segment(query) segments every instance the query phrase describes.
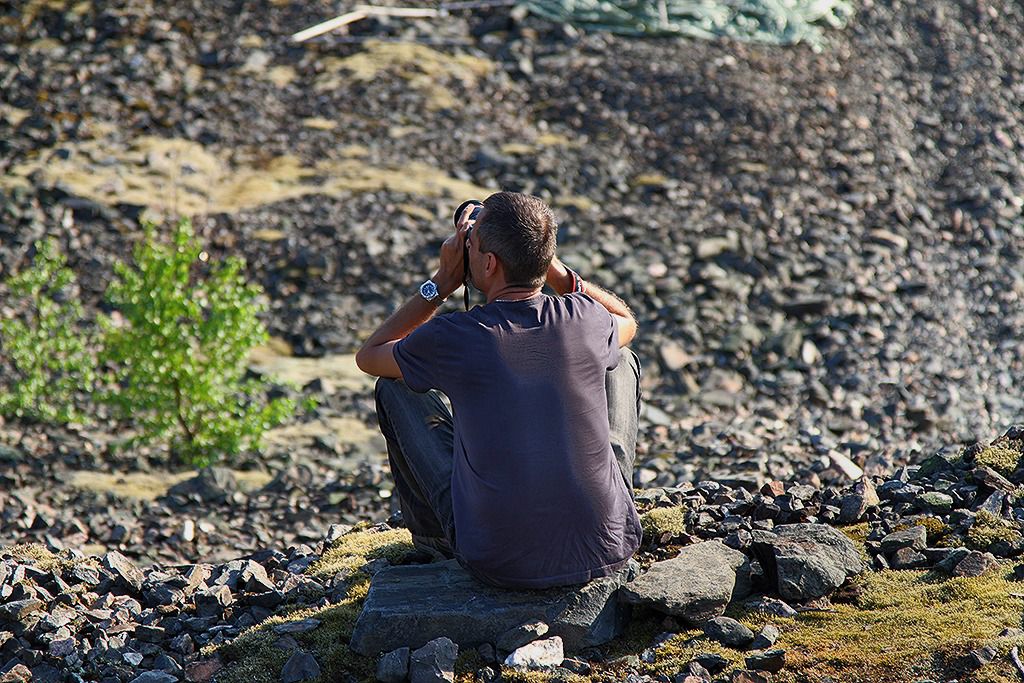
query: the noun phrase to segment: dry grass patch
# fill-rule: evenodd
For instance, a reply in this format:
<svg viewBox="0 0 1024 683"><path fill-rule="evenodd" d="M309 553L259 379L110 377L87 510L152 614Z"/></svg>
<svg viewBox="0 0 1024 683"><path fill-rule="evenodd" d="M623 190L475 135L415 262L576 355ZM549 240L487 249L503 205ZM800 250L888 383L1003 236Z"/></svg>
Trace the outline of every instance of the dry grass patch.
<svg viewBox="0 0 1024 683"><path fill-rule="evenodd" d="M69 474L68 482L73 488L100 493L110 493L120 498L152 501L166 494L169 488L196 476L196 471L151 473L137 472L128 473L83 471L76 471ZM265 472L232 470L232 474L243 492L250 492L263 487L273 479L272 475Z"/></svg>
<svg viewBox="0 0 1024 683"><path fill-rule="evenodd" d="M479 79L493 72L496 65L489 60L464 54L447 54L418 43L389 42L371 40L366 42L364 50L345 58L324 58L325 73L315 81L314 88L318 91L343 89L348 82L370 82L385 75L402 78L425 96L427 109L436 110L458 106L458 99L444 83L448 81L459 81L467 90L475 87Z"/></svg>

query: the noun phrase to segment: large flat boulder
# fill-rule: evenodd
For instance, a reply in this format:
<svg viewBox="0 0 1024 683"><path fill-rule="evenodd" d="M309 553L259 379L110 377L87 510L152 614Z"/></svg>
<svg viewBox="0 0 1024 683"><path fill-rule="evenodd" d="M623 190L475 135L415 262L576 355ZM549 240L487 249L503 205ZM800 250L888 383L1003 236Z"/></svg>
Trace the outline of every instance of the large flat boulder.
<svg viewBox="0 0 1024 683"><path fill-rule="evenodd" d="M752 547L770 580L776 584L779 595L785 600L800 602L815 599L830 594L850 577L862 571L864 566L860 553L850 539L840 531L828 525L807 523L776 526L772 532L754 531Z"/></svg>
<svg viewBox="0 0 1024 683"><path fill-rule="evenodd" d="M629 606L616 600L616 593L622 585L636 576L640 568L634 560L616 574L580 585L539 590L509 590L492 587L477 580L454 560L427 564L388 567L376 572L350 640L351 649L368 657L403 647L418 648L437 637L446 636L462 648L496 642L500 636L525 622L540 620L550 625L546 637L560 636L567 652L606 642L621 634L629 615Z"/></svg>
<svg viewBox="0 0 1024 683"><path fill-rule="evenodd" d="M720 616L731 601L745 598L750 592L750 571L748 558L742 553L726 546L719 541L705 541L684 547L676 557L652 564L649 570L619 590L619 599L629 603L646 605L665 613L682 618L694 625L699 625L711 618Z"/></svg>

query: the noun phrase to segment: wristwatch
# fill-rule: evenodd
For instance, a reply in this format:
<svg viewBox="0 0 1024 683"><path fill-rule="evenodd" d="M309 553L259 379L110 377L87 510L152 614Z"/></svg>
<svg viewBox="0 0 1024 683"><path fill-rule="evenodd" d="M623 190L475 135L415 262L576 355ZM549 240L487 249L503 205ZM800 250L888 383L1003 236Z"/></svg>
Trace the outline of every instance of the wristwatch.
<svg viewBox="0 0 1024 683"><path fill-rule="evenodd" d="M420 294L425 300L438 306L446 301L446 297L442 298L435 283L430 279L428 279L420 286L419 291Z"/></svg>

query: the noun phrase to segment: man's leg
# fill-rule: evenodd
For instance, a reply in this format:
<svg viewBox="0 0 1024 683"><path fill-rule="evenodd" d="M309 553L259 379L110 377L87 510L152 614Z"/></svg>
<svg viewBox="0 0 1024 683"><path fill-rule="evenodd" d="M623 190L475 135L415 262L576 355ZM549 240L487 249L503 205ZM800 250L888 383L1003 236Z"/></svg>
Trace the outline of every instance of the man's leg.
<svg viewBox="0 0 1024 683"><path fill-rule="evenodd" d="M406 524L414 536L446 539L451 548L455 548L455 533L451 494L451 484L453 453L453 417L436 389L423 394L413 392L402 380L381 378L376 382L375 393L378 420L387 444L389 462Z"/></svg>
<svg viewBox="0 0 1024 683"><path fill-rule="evenodd" d="M638 419L641 403L641 393L640 382L641 372L639 358L630 348L621 348L619 363L614 370L606 373L606 390L612 448L628 490L632 496L633 486L633 472L638 432Z"/></svg>

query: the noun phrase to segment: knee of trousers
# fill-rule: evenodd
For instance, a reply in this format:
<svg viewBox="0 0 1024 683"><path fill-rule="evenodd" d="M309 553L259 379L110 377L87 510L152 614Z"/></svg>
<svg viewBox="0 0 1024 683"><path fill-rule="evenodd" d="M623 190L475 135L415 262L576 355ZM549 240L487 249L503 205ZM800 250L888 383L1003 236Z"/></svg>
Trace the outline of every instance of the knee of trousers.
<svg viewBox="0 0 1024 683"><path fill-rule="evenodd" d="M374 389L374 394L375 402L379 412L387 397L396 395L396 393L404 388L400 379L379 377L376 381Z"/></svg>
<svg viewBox="0 0 1024 683"><path fill-rule="evenodd" d="M633 350L628 347L620 347L619 367L629 367L639 382L642 373L641 363L638 356Z"/></svg>

